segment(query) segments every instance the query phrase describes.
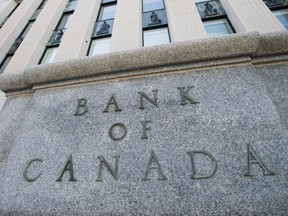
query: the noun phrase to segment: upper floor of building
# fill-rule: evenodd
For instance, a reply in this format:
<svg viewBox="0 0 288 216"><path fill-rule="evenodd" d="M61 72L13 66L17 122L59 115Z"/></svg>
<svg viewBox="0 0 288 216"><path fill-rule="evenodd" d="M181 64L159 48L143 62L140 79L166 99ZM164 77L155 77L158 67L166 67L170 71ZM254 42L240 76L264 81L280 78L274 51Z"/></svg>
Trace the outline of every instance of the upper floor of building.
<svg viewBox="0 0 288 216"><path fill-rule="evenodd" d="M162 44L194 40L237 33L255 31L262 33L281 31L288 29L288 0L153 0L21 0L0 0L0 73L21 73L25 68L39 64L44 64L75 59L87 56L102 54L112 52L123 51Z"/></svg>

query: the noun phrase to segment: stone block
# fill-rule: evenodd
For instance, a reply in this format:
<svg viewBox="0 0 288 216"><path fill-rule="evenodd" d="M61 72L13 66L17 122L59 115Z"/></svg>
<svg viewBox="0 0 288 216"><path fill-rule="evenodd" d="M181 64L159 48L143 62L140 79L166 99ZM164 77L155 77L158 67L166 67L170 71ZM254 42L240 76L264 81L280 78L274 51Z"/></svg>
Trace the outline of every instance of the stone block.
<svg viewBox="0 0 288 216"><path fill-rule="evenodd" d="M152 76L130 78L40 90L35 91L27 109L23 112L21 121L12 127L13 134L10 140L11 149L5 167L5 174L1 183L0 215L187 215L262 215L284 215L288 212L287 199L288 195L287 184L288 167L287 130L283 121L287 121L286 115L282 118L276 105L271 98L270 90L252 65L246 65L195 71L188 71Z"/></svg>

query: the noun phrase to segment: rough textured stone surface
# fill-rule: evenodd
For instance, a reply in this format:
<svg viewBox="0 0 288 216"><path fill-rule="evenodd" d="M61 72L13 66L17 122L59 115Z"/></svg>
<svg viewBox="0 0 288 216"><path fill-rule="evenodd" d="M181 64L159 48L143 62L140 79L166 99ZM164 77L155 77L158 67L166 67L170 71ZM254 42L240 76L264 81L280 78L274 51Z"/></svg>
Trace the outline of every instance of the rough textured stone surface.
<svg viewBox="0 0 288 216"><path fill-rule="evenodd" d="M283 65L270 66L262 68L258 68L257 71L259 75L263 80L264 83L268 90L269 94L270 97L278 111L281 121L286 127L288 130L288 111L287 113L288 107L288 76L287 65Z"/></svg>
<svg viewBox="0 0 288 216"><path fill-rule="evenodd" d="M27 89L32 89L34 85L62 82L69 80L77 82L81 79L88 79L105 75L111 78L119 78L121 73L131 71L139 70L139 73L146 75L146 72L142 69L159 68L164 68L168 66L180 66L184 64L195 64L195 68L199 67L199 62L202 62L200 67L204 68L210 66L210 62L219 60L222 64L223 59L237 63L238 59L242 57L256 58L268 56L272 56L287 55L288 51L288 31L274 33L260 34L256 32L235 34L221 37L214 37L205 39L175 43L143 48L122 52L118 52L90 57L86 57L79 59L51 64L36 66L25 69L24 73L19 72L19 74L9 75L0 75L0 89L5 92L16 91Z"/></svg>
<svg viewBox="0 0 288 216"><path fill-rule="evenodd" d="M11 97L7 99L5 104L1 111L0 116L0 135L1 133L0 140L0 180L1 184L0 189L0 203L4 196L2 190L4 188L2 182L4 182L4 175L5 165L7 165L7 159L12 148L17 131L22 122L24 118L24 114L30 102L31 96L27 95L26 96L16 97ZM0 209L2 207L0 204Z"/></svg>
<svg viewBox="0 0 288 216"><path fill-rule="evenodd" d="M53 83L60 81L70 80L82 78L87 78L104 74L116 74L120 72L125 72L133 70L142 70L146 68L161 67L169 65L177 65L194 62L195 64L202 60L202 67L205 67L209 61L222 58L231 58L249 56L257 50L259 44L260 36L256 31L251 33L242 33L221 37L217 37L199 40L182 42L143 48L122 52L118 52L73 60L69 61L32 67L25 69L24 74L19 75L14 77L13 75L8 76L0 75L0 89L5 92L9 91L18 90L24 88L31 88L34 84Z"/></svg>
<svg viewBox="0 0 288 216"><path fill-rule="evenodd" d="M256 70L252 65L211 69L137 78L55 88L35 91L21 122L11 141L12 148L5 169L5 177L1 184L1 192L0 214L25 215L211 215L237 214L250 215L286 215L288 211L288 171L287 118L285 112L286 106L276 91L278 85L280 95L285 94L287 86L284 82L279 85L280 80L286 80L287 65ZM206 179L191 179L192 171L191 161L187 151L205 150L216 158L218 168L214 176ZM247 170L247 144L251 145L268 168L277 174L272 176L265 176L259 164L251 164L253 176L245 178L244 174ZM99 166L98 156L103 156L114 168L115 154L120 156L118 181L103 167L103 182L97 182ZM148 181L143 181L152 149L156 155L166 180L158 180L157 170L151 169ZM208 175L211 171L211 162L207 156L199 155L195 157L196 175ZM108 135L109 128L116 123L124 123L128 131L126 137L119 141L112 140ZM139 92L144 92L152 98L154 89L158 90L159 108L144 100L145 110L139 110ZM194 86L188 93L199 104L180 106L181 98L177 87L187 87ZM69 182L69 172L64 173L63 182L56 182L71 154L73 158L73 164L76 181ZM40 177L34 182L24 181L23 173L29 161L36 158L43 160L41 164L34 164L29 169L28 175L31 179L41 173ZM74 116L79 98L87 98L89 111L84 115ZM122 112L114 112L114 106L110 105L108 114L103 112L113 93ZM148 139L141 139L142 133L141 121L153 121L150 125L152 131L147 131ZM275 71L279 71L279 75L271 75ZM274 81L269 83L272 76Z"/></svg>
<svg viewBox="0 0 288 216"><path fill-rule="evenodd" d="M261 37L259 37L259 42L257 50L253 55L258 56L264 55L265 56L275 55L283 53L287 53L288 47L288 33L287 31L283 31L283 32L270 33L261 35Z"/></svg>

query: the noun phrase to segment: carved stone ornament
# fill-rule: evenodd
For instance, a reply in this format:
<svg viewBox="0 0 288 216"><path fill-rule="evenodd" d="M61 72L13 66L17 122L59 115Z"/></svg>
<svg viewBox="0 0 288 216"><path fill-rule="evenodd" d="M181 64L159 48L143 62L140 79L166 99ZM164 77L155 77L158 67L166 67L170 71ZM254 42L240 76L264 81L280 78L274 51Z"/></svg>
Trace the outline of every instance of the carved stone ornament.
<svg viewBox="0 0 288 216"><path fill-rule="evenodd" d="M106 22L105 20L102 24L100 29L97 33L97 35L108 34L109 33L110 25L106 23Z"/></svg>
<svg viewBox="0 0 288 216"><path fill-rule="evenodd" d="M219 14L218 10L212 6L208 1L206 4L205 2L205 8L204 12L206 17L209 16L214 16Z"/></svg>
<svg viewBox="0 0 288 216"><path fill-rule="evenodd" d="M151 23L147 25L150 26L162 24L162 20L158 18L157 12L156 14L153 10L150 16Z"/></svg>

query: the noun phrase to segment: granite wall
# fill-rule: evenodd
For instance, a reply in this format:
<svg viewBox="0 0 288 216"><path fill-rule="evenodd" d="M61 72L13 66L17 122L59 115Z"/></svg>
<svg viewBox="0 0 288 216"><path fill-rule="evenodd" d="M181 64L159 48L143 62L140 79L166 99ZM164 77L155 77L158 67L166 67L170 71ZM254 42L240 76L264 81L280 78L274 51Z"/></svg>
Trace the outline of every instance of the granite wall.
<svg viewBox="0 0 288 216"><path fill-rule="evenodd" d="M8 98L0 115L0 146L0 215L7 215L237 215L288 215L288 186L287 79L287 32L262 35L257 33L239 34L225 37L166 45L81 59L73 61L29 68L22 74L12 75L0 75L0 89L7 92Z"/></svg>

